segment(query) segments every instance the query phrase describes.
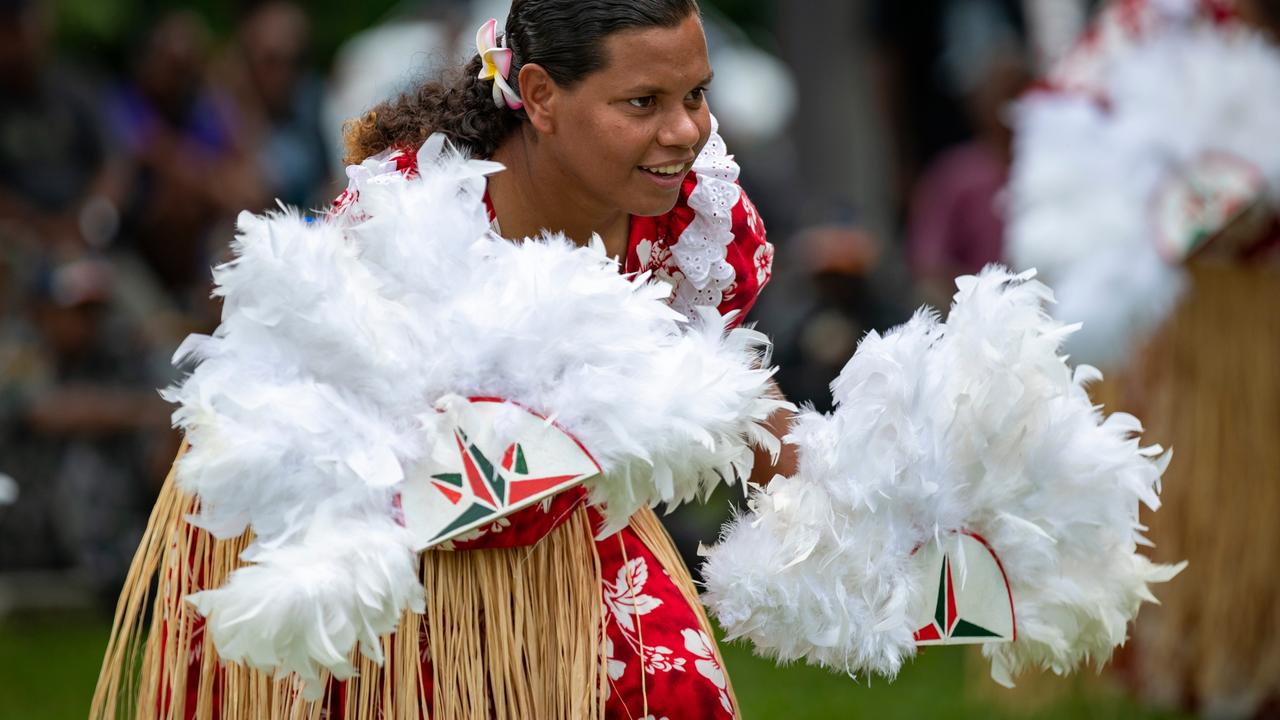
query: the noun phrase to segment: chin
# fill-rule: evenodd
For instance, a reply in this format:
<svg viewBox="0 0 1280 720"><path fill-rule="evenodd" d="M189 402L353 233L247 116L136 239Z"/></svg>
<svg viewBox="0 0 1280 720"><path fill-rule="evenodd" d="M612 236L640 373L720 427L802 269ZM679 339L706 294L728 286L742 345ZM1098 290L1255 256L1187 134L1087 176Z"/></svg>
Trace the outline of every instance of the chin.
<svg viewBox="0 0 1280 720"><path fill-rule="evenodd" d="M632 196L628 209L628 213L633 216L650 217L663 215L671 211L675 206L679 198L679 188L670 192L658 194L651 191L642 195Z"/></svg>

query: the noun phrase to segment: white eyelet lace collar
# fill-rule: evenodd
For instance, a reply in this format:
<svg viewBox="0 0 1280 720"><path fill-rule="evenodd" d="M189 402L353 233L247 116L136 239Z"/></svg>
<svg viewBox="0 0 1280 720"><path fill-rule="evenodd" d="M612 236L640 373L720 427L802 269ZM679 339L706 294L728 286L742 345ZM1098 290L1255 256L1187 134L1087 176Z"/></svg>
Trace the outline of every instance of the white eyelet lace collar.
<svg viewBox="0 0 1280 720"><path fill-rule="evenodd" d="M692 316L694 305L717 307L723 302L725 292L733 286L736 273L727 260L728 247L733 241L732 212L742 196L737 181L739 168L718 132L718 121L712 116L712 130L709 140L693 164L697 184L687 200L695 218L670 249L682 276L676 279L672 302L673 307L687 316Z"/></svg>

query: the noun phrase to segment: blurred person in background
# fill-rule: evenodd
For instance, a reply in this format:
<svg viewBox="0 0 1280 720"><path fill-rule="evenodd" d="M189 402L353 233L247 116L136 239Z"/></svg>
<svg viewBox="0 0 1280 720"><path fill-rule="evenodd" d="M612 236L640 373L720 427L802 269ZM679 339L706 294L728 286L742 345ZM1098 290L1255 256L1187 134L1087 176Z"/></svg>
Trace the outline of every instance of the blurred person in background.
<svg viewBox="0 0 1280 720"><path fill-rule="evenodd" d="M125 212L122 239L137 252L173 305L191 316L196 326L206 329L217 323L217 308L208 299L208 269L221 256L221 245L231 238L230 222L242 208L265 208L270 201L268 189L250 149L234 105L226 92L209 82L210 38L204 22L191 11L172 11L161 16L148 31L134 58L131 77L111 94L108 110L116 141L128 152L136 168L134 191Z"/></svg>
<svg viewBox="0 0 1280 720"><path fill-rule="evenodd" d="M870 330L890 327L908 318L911 309L897 305L894 294L879 291L874 276L883 256L882 241L844 211L843 218L806 227L782 243L770 294L763 295L753 316L774 342L773 358L778 368L776 379L784 395L796 402L813 404L820 412L831 410L831 394L829 386L852 355L862 337Z"/></svg>
<svg viewBox="0 0 1280 720"><path fill-rule="evenodd" d="M54 59L50 46L51 16L48 5L32 0L0 0L0 243L19 243L35 255L76 253L86 246L101 247L110 242L118 229L118 209L127 190L123 164L103 134L94 97L81 80Z"/></svg>
<svg viewBox="0 0 1280 720"><path fill-rule="evenodd" d="M221 64L219 76L234 95L247 149L254 156L268 197L302 208L317 206L337 194L331 183L331 164L321 119L321 107L324 94L323 82L309 66L310 23L301 5L287 0L271 0L251 6L239 23L231 51Z"/></svg>
<svg viewBox="0 0 1280 720"><path fill-rule="evenodd" d="M1011 32L1016 38L1024 35L1024 14L1021 0L924 0L908 3L897 0L875 0L870 4L871 24L877 51L878 92L893 142L893 179L900 202L899 216L905 215L906 205L922 173L940 153L975 136L966 94L977 87L977 77L969 72L974 56L986 56L988 49L982 45L982 34L995 30L985 38L994 41Z"/></svg>
<svg viewBox="0 0 1280 720"><path fill-rule="evenodd" d="M1207 251L1185 263L1192 281L1178 309L1134 364L1136 368L1121 409L1148 412L1151 437L1180 450L1165 477L1165 510L1147 517L1149 536L1166 559L1176 553L1190 561L1190 576L1135 626L1134 679L1146 699L1214 718L1280 718L1280 581L1273 552L1280 540L1275 518L1280 512L1280 372L1280 208L1275 165L1263 169L1273 185L1262 188L1252 208L1220 231ZM1280 63L1280 0L1239 0L1233 4L1201 0L1194 5L1237 19L1268 37L1272 63ZM1280 106L1280 86L1255 83L1253 102ZM1276 143L1276 127L1267 142Z"/></svg>
<svg viewBox="0 0 1280 720"><path fill-rule="evenodd" d="M986 265L1003 260L1004 213L1000 205L1000 194L1008 178L1011 155L1012 132L1008 118L1008 107L1029 85L1032 75L1024 46L1011 24L1001 16L997 7L986 2L971 2L953 9L948 55L954 87L961 88L973 137L942 151L924 169L913 190L907 227L907 262L925 300L938 308L946 308L954 291L954 277L979 272Z"/></svg>
<svg viewBox="0 0 1280 720"><path fill-rule="evenodd" d="M24 303L25 312L7 314L0 329L0 471L16 480L19 492L16 504L0 508L0 572L71 569L104 604L117 593L142 530L155 487L142 479L155 476L154 459L172 448L166 406L154 393L156 381L138 361L140 337L114 307L114 277L110 263L87 256L48 265L36 273Z"/></svg>

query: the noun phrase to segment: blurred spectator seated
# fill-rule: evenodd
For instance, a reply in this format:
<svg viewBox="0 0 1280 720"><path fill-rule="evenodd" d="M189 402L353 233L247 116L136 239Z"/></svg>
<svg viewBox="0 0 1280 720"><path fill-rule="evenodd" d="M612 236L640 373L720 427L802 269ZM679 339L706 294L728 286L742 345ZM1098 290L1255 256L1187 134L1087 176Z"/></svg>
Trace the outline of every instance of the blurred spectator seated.
<svg viewBox="0 0 1280 720"><path fill-rule="evenodd" d="M114 156L100 129L93 96L78 78L53 60L49 47L50 19L46 4L25 0L0 1L0 243L21 243L33 254L105 246L117 233L119 217L118 209L125 192L125 175L120 158Z"/></svg>
<svg viewBox="0 0 1280 720"><path fill-rule="evenodd" d="M1006 109L1030 83L1030 68L1020 46L1008 45L989 50L973 72L966 100L975 136L941 153L925 169L913 190L907 229L907 259L913 275L926 302L943 310L949 306L956 276L978 272L988 264L1004 259L1004 213L1000 206L1000 194L1007 180L1011 159L1012 132L1006 117Z"/></svg>
<svg viewBox="0 0 1280 720"><path fill-rule="evenodd" d="M209 267L219 261L223 246L232 237L232 220L241 209L262 209L271 201L255 162L245 145L232 100L208 81L209 47L208 31L200 17L189 11L173 11L161 16L139 47L131 79L115 89L109 100L109 116L118 142L136 163L135 189L124 216L123 242L138 253L169 297L184 311L202 317L207 330L217 321L217 308L209 302Z"/></svg>
<svg viewBox="0 0 1280 720"><path fill-rule="evenodd" d="M309 65L310 28L306 12L299 4L285 0L269 0L251 8L240 22L233 46L219 69L219 75L236 99L246 142L270 197L301 208L322 206L340 191L331 174L331 163L321 117L324 83Z"/></svg>
<svg viewBox="0 0 1280 720"><path fill-rule="evenodd" d="M831 395L829 386L852 355L863 335L873 329L883 330L906 319L910 310L900 302L903 293L879 285L886 274L880 271L884 254L880 241L859 224L845 221L813 225L779 243L774 275L767 292L763 292L751 316L774 341L773 363L779 367L776 379L785 396L796 403L810 403L823 412L830 409Z"/></svg>
<svg viewBox="0 0 1280 720"><path fill-rule="evenodd" d="M139 360L139 336L115 310L113 271L106 261L84 257L45 268L36 274L21 305L25 311L6 314L0 326L0 472L14 481L18 493L14 503L0 506L0 584L17 572L60 571L72 573L84 590L108 602L122 582L167 458L177 442L168 425L168 407L155 393L156 380ZM24 602L41 602L24 591Z"/></svg>

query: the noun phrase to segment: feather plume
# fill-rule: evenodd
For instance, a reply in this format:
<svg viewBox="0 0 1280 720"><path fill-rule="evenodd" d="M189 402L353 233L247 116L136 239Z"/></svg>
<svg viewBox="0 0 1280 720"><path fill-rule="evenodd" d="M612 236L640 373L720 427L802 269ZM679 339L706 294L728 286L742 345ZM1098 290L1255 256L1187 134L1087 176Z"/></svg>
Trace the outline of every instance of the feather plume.
<svg viewBox="0 0 1280 720"><path fill-rule="evenodd" d="M1158 447L1142 448L1136 438L1142 427L1129 415L1102 417L1089 400L1084 385L1099 375L1091 367L1070 370L1058 350L1073 328L1049 319L1042 307L1053 295L1028 272L1017 276L995 266L974 277L962 277L947 321L926 310L884 336L869 333L832 387L837 408L830 414L802 413L788 439L799 447L800 465L796 477L779 477L752 494L749 513L732 520L704 563L705 601L730 636L750 638L759 653L785 661L801 660L847 673L873 672L892 677L916 651L909 611L913 598L927 591L916 576L911 556L922 544L964 529L983 535L1000 558L1010 580L1017 618L1017 641L985 646L996 678L1004 683L1029 665L1067 672L1088 658L1104 661L1125 638L1126 625L1151 595L1147 584L1169 579L1179 569L1154 565L1135 552L1139 542L1138 503L1158 508L1157 488L1167 457Z"/></svg>

